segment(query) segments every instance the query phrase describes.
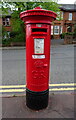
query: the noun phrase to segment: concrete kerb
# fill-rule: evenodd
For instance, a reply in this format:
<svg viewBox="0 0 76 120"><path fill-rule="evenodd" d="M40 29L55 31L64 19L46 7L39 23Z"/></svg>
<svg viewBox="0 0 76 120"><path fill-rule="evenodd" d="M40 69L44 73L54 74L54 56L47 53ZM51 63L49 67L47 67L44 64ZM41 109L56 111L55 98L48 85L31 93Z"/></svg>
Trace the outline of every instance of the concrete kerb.
<svg viewBox="0 0 76 120"><path fill-rule="evenodd" d="M16 50L25 49L27 47L23 46L24 47L17 46L19 47L0 47L0 50Z"/></svg>
<svg viewBox="0 0 76 120"><path fill-rule="evenodd" d="M23 47L19 46L16 46L18 47L0 47L0 50L15 50L26 49L26 46L21 46ZM64 46L63 44L61 45L57 44L53 44L52 46L51 44L51 47L62 46ZM75 44L65 44L65 46L70 46L75 46Z"/></svg>
<svg viewBox="0 0 76 120"><path fill-rule="evenodd" d="M19 93L21 94L17 93L16 94L14 93L10 94L0 94L0 98L5 98L18 97L24 97L25 96L26 98L26 93ZM70 95L74 95L74 90L73 92L69 91L70 92L67 91L65 92L49 92L49 96L54 95L58 95L56 94L62 95L62 94L66 95L66 94Z"/></svg>

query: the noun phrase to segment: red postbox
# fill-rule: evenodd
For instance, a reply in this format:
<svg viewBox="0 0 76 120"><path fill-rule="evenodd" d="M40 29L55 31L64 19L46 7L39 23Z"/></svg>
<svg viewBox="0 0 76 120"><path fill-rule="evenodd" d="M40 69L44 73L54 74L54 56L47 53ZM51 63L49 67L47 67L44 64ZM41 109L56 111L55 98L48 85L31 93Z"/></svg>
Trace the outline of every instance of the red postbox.
<svg viewBox="0 0 76 120"><path fill-rule="evenodd" d="M51 11L46 10L39 8L41 7L36 7L36 8L32 10L28 10L20 13L20 18L25 22L26 28L26 104L29 108L37 110L41 109L46 108L48 104L49 90L49 72L50 54L50 43L51 25L52 21L56 19L57 14Z"/></svg>

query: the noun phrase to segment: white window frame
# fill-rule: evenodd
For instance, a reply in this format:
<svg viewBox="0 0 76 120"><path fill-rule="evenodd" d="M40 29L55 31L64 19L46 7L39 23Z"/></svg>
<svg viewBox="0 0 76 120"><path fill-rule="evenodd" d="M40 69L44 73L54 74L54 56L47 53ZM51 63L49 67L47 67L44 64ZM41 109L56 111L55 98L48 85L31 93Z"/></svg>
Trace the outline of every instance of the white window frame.
<svg viewBox="0 0 76 120"><path fill-rule="evenodd" d="M60 28L60 34L62 34L62 32L63 26L60 26L59 30Z"/></svg>
<svg viewBox="0 0 76 120"><path fill-rule="evenodd" d="M53 24L51 27L51 35L53 35Z"/></svg>
<svg viewBox="0 0 76 120"><path fill-rule="evenodd" d="M61 26L61 33L62 35L63 27L63 26Z"/></svg>
<svg viewBox="0 0 76 120"><path fill-rule="evenodd" d="M3 24L5 26L9 26L10 24L10 18L4 18L3 23L5 23L5 25Z"/></svg>
<svg viewBox="0 0 76 120"><path fill-rule="evenodd" d="M59 26L54 26L54 34L57 35L59 35ZM56 30L58 30L58 32L55 31Z"/></svg>
<svg viewBox="0 0 76 120"><path fill-rule="evenodd" d="M69 16L68 20L72 20L72 13L69 13Z"/></svg>

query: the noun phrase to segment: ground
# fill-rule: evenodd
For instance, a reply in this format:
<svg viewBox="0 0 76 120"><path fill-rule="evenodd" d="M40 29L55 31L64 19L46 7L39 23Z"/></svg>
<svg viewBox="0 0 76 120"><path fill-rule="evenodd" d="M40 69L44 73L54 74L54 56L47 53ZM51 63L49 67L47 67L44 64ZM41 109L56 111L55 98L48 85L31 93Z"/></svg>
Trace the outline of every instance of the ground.
<svg viewBox="0 0 76 120"><path fill-rule="evenodd" d="M25 61L26 61L25 53L26 49L24 47L20 47L16 48L17 47L11 48L3 48L2 55L2 84L3 86L0 86L0 88L1 88L4 87L3 90L4 91L5 89L4 95L3 93L3 98L0 97L0 106L1 104L1 99L2 101L2 115L0 113L0 117L2 116L2 118L31 118L29 119L34 118L71 118L71 120L75 117L74 114L74 96L75 92L73 91L74 89L74 80L75 76L74 74L74 70L76 70L75 62L74 62L76 58L75 50L76 52L76 47L73 46L75 45L52 45L51 47L50 56L51 54L50 65L50 72L49 87L50 85L49 94L49 103L47 108L43 110L37 111L30 110L26 105L26 96L24 88L19 88L20 86L17 85L22 85L22 86L26 84L26 65ZM1 48L0 50L0 74L1 72ZM17 92L18 89L22 90L23 92ZM16 91L11 93L10 91L13 90L11 89L16 90ZM56 90L52 92L51 91L53 90ZM1 93L1 89L0 90L0 94ZM16 88L17 86L18 88ZM11 94L13 93L13 95ZM12 86L12 89L11 88ZM53 89L52 88L53 86ZM69 90L66 90L67 89ZM8 91L10 92L7 92ZM9 95L11 96L8 96Z"/></svg>

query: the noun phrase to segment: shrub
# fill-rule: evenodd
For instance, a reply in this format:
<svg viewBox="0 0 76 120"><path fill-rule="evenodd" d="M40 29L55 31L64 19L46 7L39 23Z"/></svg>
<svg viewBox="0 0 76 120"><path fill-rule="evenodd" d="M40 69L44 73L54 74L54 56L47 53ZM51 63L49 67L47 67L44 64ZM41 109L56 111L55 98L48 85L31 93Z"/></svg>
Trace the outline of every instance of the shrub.
<svg viewBox="0 0 76 120"><path fill-rule="evenodd" d="M62 33L62 38L66 37L64 36L67 35L73 35L74 37L74 32L65 32L67 33Z"/></svg>
<svg viewBox="0 0 76 120"><path fill-rule="evenodd" d="M65 34L66 33L62 33L61 37L62 35L62 38L64 38Z"/></svg>
<svg viewBox="0 0 76 120"><path fill-rule="evenodd" d="M17 34L18 33L13 31L11 32L10 33L10 37L14 38Z"/></svg>
<svg viewBox="0 0 76 120"><path fill-rule="evenodd" d="M2 45L5 46L10 46L10 39L6 40L8 39L4 39L2 42Z"/></svg>
<svg viewBox="0 0 76 120"><path fill-rule="evenodd" d="M15 37L12 37L11 40L13 42L25 42L25 34L23 33L17 33L19 34L15 35Z"/></svg>

